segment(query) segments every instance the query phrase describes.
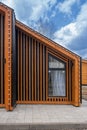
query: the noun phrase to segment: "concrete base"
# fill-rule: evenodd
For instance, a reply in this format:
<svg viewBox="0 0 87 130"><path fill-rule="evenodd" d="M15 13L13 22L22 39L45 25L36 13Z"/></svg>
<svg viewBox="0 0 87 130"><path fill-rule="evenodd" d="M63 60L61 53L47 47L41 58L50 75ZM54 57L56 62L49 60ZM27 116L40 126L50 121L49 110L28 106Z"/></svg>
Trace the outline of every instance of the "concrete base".
<svg viewBox="0 0 87 130"><path fill-rule="evenodd" d="M87 101L83 100L83 102L81 106L79 107L75 107L71 105L17 105L15 109L12 111L8 111L8 113L5 109L1 108L0 111L0 130L55 130L53 129L58 130L56 129L63 130L61 129L67 130L72 128L72 130L80 130L80 128L86 130L87 128Z"/></svg>

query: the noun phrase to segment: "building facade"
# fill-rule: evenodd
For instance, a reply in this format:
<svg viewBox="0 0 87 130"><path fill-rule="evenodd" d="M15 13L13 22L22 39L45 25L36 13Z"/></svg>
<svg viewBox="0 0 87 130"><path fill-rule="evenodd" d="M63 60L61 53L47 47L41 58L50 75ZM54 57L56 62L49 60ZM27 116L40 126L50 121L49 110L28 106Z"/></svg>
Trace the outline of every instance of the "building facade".
<svg viewBox="0 0 87 130"><path fill-rule="evenodd" d="M1 3L0 4L0 107L4 107L8 110L13 110L14 106L15 108L17 104L70 104L76 106L80 106L81 100L81 57L77 55L69 50L51 40L37 32L33 30L19 21L17 19L16 21L14 10Z"/></svg>

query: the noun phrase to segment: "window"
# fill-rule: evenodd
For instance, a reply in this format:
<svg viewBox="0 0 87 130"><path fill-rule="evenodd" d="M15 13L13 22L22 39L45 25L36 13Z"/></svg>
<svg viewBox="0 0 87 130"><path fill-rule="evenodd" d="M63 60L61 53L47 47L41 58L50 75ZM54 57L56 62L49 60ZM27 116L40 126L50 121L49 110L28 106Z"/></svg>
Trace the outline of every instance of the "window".
<svg viewBox="0 0 87 130"><path fill-rule="evenodd" d="M65 74L66 76L65 72L66 74L65 69L65 63L60 60L59 59L55 57L50 54L48 56L48 63L49 61L48 66L48 80L49 78L48 85L48 95L51 96L66 96L66 83L65 78L66 80Z"/></svg>

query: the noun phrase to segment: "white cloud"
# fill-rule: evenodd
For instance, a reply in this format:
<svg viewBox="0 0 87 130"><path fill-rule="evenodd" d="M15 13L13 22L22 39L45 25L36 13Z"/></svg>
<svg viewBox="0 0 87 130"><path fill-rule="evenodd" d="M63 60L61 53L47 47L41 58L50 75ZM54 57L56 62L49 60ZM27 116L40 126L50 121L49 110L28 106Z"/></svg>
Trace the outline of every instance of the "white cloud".
<svg viewBox="0 0 87 130"><path fill-rule="evenodd" d="M65 46L69 44L73 38L74 36L75 38L78 34L76 28L76 23L69 23L71 24L64 26L66 27L63 27L59 30L54 33L54 39L56 42L60 42L59 43L64 45Z"/></svg>
<svg viewBox="0 0 87 130"><path fill-rule="evenodd" d="M64 0L64 2L59 2L57 6L55 7L58 8L59 11L63 13L68 14L68 15L72 13L71 8L72 10L72 7L74 4L79 2L79 0Z"/></svg>
<svg viewBox="0 0 87 130"><path fill-rule="evenodd" d="M81 6L81 9L77 17L74 22L67 25L63 27L59 30L54 33L54 39L55 41L60 43L61 44L65 46L70 47L74 50L75 50L75 48L79 50L85 47L87 47L87 15L86 17L87 13L87 2Z"/></svg>
<svg viewBox="0 0 87 130"><path fill-rule="evenodd" d="M57 10L58 10L63 13L69 15L72 13L72 6L75 4L79 3L79 0L64 0L64 2L56 2L59 0L0 0L2 2L3 2L14 9L15 10L16 18L33 28L39 31L37 28L38 27L39 29L39 25L38 21L39 21L41 17L43 22L42 24L47 22L48 20L50 24L50 19L48 19L56 16ZM59 30L57 30L54 34L54 40L64 46L76 51L77 51L80 55L79 50L87 48L87 14L87 2L81 6L81 9L75 20L69 24L63 27ZM46 34L47 30L46 26L43 26ZM51 12L50 16L47 14L50 10ZM86 52L87 51L82 51L81 55ZM57 5L56 8L53 6ZM51 34L52 35L53 35L52 31ZM86 55L83 56L86 57ZM52 10L53 9L55 10Z"/></svg>
<svg viewBox="0 0 87 130"><path fill-rule="evenodd" d="M14 1L10 0L0 0L1 2L11 7L13 7L14 3Z"/></svg>
<svg viewBox="0 0 87 130"><path fill-rule="evenodd" d="M52 18L51 15L54 10L53 9L53 8L57 2L57 0L0 0L1 1L7 5L13 8L15 12L16 16L16 18L22 22L35 30L36 30L43 34L44 35L48 36L49 38L49 32L51 32L46 29L49 29L50 31L50 19ZM39 27L40 25L40 29Z"/></svg>
<svg viewBox="0 0 87 130"><path fill-rule="evenodd" d="M16 13L17 18L21 20L27 19L25 20L28 21L32 21L32 20L36 21L41 17L45 18L47 21L47 11L51 9L56 2L58 0L0 0L1 1L14 9Z"/></svg>

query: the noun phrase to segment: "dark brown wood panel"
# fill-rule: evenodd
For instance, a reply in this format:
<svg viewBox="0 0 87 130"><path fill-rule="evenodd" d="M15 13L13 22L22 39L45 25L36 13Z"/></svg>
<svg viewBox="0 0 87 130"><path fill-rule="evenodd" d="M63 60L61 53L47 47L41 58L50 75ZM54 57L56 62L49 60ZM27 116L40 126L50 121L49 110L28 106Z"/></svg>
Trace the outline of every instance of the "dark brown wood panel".
<svg viewBox="0 0 87 130"><path fill-rule="evenodd" d="M37 80L36 85L37 89L36 93L37 97L36 95L37 99L38 102L39 100L39 91L40 83L39 85L40 76L39 71L40 73L39 68L40 68L39 59L40 61L39 54L39 42L37 42L36 57L36 82Z"/></svg>
<svg viewBox="0 0 87 130"><path fill-rule="evenodd" d="M71 60L69 60L68 63L68 70L69 68L68 73L69 78L68 83L68 87L69 85L68 90L68 100L71 101L72 101L72 69L73 65Z"/></svg>
<svg viewBox="0 0 87 130"><path fill-rule="evenodd" d="M22 75L22 32L20 30L20 94L21 96L20 97L22 102L22 85L23 87L22 80L23 80Z"/></svg>
<svg viewBox="0 0 87 130"><path fill-rule="evenodd" d="M40 94L39 92L40 96L40 101L42 101L42 65L43 67L42 60L42 44L40 44L40 63L39 61L40 65L40 86L39 90L40 88Z"/></svg>
<svg viewBox="0 0 87 130"><path fill-rule="evenodd" d="M17 46L18 44L18 53L17 51L18 56L17 59L18 57L18 101L19 101L21 96L20 93L20 57L19 59L20 55L20 43L19 34L19 30L16 30L16 35L18 42Z"/></svg>
<svg viewBox="0 0 87 130"><path fill-rule="evenodd" d="M42 62L43 66L42 70L43 69L42 71L43 77L42 81L43 85L41 86L43 86L42 90L43 96L42 94L43 100L44 102L46 99L46 57L44 56L46 56L45 52L46 54L45 47L44 45L43 47L43 52L42 50L43 54L42 53L43 57L43 64Z"/></svg>
<svg viewBox="0 0 87 130"><path fill-rule="evenodd" d="M33 86L33 82L34 84L33 79L33 65L34 67L33 58L33 39L30 40L32 40L31 45L31 52L32 50L31 55L31 60L32 58L31 62L32 64L31 65L32 69L31 67L32 73L32 101L33 99L33 90L34 92Z"/></svg>
<svg viewBox="0 0 87 130"><path fill-rule="evenodd" d="M25 78L26 78L25 71L25 62L26 64L25 57L25 50L26 46L25 41L25 34L23 32L22 36L23 40L22 41L23 51L22 55L23 59L22 61L23 69L22 77L23 75L23 85L22 90L23 88L22 95L23 93L22 100L25 100L25 85L26 87Z"/></svg>
<svg viewBox="0 0 87 130"><path fill-rule="evenodd" d="M28 36L26 36L26 57L25 55L26 61L26 99L28 102L29 92L29 87L28 89L29 82L28 78L29 80L29 72L28 74L29 70L28 64L29 62L29 54L28 56L29 49L28 51L29 47L28 40Z"/></svg>
<svg viewBox="0 0 87 130"><path fill-rule="evenodd" d="M29 42L28 40L29 44L29 54L28 52L29 56L29 99L31 102L32 92L32 86L31 88L32 84L32 69L31 71L32 65L32 61L31 54L32 50L31 52L32 40L30 36L29 38Z"/></svg>
<svg viewBox="0 0 87 130"><path fill-rule="evenodd" d="M4 15L2 14L0 14L0 104L4 104L5 103L4 99L5 101L5 98L4 95L5 97L4 92Z"/></svg>
<svg viewBox="0 0 87 130"><path fill-rule="evenodd" d="M34 88L33 93L35 95L33 95L35 102L36 100L36 81L37 83L36 78L36 40L34 40L33 45L34 43L33 48L34 52L33 53L33 65L34 63L33 68L33 90Z"/></svg>

